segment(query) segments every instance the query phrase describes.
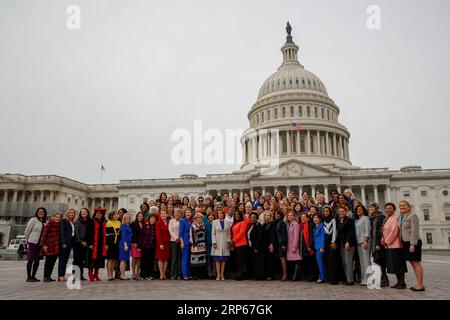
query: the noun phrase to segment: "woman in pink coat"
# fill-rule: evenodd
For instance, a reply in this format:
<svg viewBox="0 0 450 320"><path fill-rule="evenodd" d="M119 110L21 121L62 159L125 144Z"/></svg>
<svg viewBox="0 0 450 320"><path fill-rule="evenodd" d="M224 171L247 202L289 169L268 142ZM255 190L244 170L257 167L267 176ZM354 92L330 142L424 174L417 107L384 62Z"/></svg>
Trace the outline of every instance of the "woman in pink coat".
<svg viewBox="0 0 450 320"><path fill-rule="evenodd" d="M396 207L395 204L389 202L385 204L386 219L383 226L382 233L382 243L385 247L386 251L386 259L387 273L395 274L397 278L397 284L390 287L392 288L401 289L406 289L405 278L405 272L407 272L406 260L405 260L402 247L402 242L400 238L400 234L398 218L395 214Z"/></svg>
<svg viewBox="0 0 450 320"><path fill-rule="evenodd" d="M288 230L287 235L288 242L287 245L286 257L288 264L288 270L291 272L287 272L291 275L291 279L295 281L297 277L298 270L299 268L298 263L301 259L299 247L299 240L300 228L298 223L295 219L294 213L292 210L288 212L287 217Z"/></svg>

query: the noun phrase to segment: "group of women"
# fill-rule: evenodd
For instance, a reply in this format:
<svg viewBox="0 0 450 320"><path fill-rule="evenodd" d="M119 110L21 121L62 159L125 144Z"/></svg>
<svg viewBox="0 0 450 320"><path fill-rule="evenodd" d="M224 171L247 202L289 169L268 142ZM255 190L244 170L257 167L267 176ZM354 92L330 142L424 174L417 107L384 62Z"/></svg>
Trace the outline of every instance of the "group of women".
<svg viewBox="0 0 450 320"><path fill-rule="evenodd" d="M413 291L424 291L418 216L411 212L411 206L405 199L399 202L399 215L395 203L386 203L382 214L377 203L371 203L366 209L361 200L354 198L350 189L346 189L341 195L336 189L330 192L330 201L326 203L324 194L319 190L312 198L305 190L299 200L291 191L286 198L280 190L273 195L255 191L252 197L246 192L241 200L238 193L214 197L180 198L176 193L170 196L163 192L158 199L143 203L134 218L124 208L109 213L106 220L104 208L96 208L92 214L85 207L78 213L72 208L63 215L57 211L47 222L46 208L39 208L28 224L25 233L28 249L27 282L35 282L40 259L45 255L44 282L51 282L54 265L58 259L58 281L65 281L66 268L73 251L73 265L79 267L81 280L86 280L83 271L87 268L89 281L100 281L99 270L106 267L108 280L131 280L125 275L129 269L133 280L198 279L207 278L225 281L225 275L234 279L314 281L321 283L353 285L357 283L367 285L370 266L378 265L381 269L381 287L389 286L388 274L395 274L397 283L390 288L405 289L406 260L410 262L416 276L417 284L409 288Z"/></svg>

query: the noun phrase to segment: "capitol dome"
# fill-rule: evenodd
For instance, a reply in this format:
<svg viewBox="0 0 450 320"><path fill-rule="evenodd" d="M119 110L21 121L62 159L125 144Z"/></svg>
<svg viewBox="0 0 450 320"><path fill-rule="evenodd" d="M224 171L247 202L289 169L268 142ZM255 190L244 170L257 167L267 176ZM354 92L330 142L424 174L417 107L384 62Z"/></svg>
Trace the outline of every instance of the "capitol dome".
<svg viewBox="0 0 450 320"><path fill-rule="evenodd" d="M271 94L278 93L283 91L296 90L312 91L328 96L325 86L317 76L311 72L306 70L300 63L286 63L286 60L275 73L268 77L259 90L258 99Z"/></svg>
<svg viewBox="0 0 450 320"><path fill-rule="evenodd" d="M329 168L347 168L351 167L348 145L350 134L346 128L338 120L340 109L329 96L323 82L313 73L305 69L298 59L299 46L293 42L291 32L292 28L288 22L286 29L287 34L285 44L281 47L282 57L282 62L276 71L265 80L259 91L256 101L248 113L250 127L246 130L241 138L241 142L243 150L243 163L241 170L246 171L280 164L286 161L294 159Z"/></svg>

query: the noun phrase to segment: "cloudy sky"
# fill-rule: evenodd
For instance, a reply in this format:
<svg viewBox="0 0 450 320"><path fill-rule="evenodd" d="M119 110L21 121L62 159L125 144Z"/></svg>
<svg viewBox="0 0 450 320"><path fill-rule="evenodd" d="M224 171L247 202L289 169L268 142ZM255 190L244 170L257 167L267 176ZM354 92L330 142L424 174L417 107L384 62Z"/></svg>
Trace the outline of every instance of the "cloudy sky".
<svg viewBox="0 0 450 320"><path fill-rule="evenodd" d="M350 130L350 155L353 164L364 167L387 167L397 169L405 165L418 164L425 168L450 168L450 89L450 19L450 2L446 0L422 1L398 0L292 1L198 0L160 1L138 0L92 0L50 1L0 0L0 173L57 174L88 183L99 183L101 162L106 167L102 182L117 182L121 179L176 177L183 173L225 173L237 169L239 165L174 165L171 160L171 151L174 145L170 138L174 129L185 128L192 131L194 120L202 120L204 129L244 129L248 127L247 112L255 101L260 85L280 64L287 19L292 23L294 41L300 46L299 57L301 63L323 81L331 97L341 109L340 122ZM366 25L368 6L373 4L381 8L381 30L369 30ZM69 15L66 10L73 3L81 8L81 30L69 30L66 25Z"/></svg>

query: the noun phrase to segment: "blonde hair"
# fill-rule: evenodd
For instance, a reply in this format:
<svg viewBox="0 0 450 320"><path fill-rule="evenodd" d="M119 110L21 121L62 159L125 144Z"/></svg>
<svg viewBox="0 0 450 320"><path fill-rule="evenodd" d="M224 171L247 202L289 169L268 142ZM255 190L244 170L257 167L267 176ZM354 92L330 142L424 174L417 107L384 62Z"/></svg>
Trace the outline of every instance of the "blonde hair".
<svg viewBox="0 0 450 320"><path fill-rule="evenodd" d="M74 216L72 220L71 221L72 223L76 221L77 217L77 211L73 208L69 208L64 215L64 219L69 220L71 220L68 217L69 213L72 211L74 212Z"/></svg>
<svg viewBox="0 0 450 320"><path fill-rule="evenodd" d="M403 203L407 205L410 211L411 211L412 207L411 205L407 200L403 199L399 201L399 207L401 203Z"/></svg>
<svg viewBox="0 0 450 320"><path fill-rule="evenodd" d="M126 215L125 213L122 219L122 223L125 223L126 218L129 217L130 219L130 223L132 222L132 218L130 213L126 213Z"/></svg>
<svg viewBox="0 0 450 320"><path fill-rule="evenodd" d="M266 216L271 215L269 216L273 217L273 213L269 210L267 210L263 212L264 216Z"/></svg>
<svg viewBox="0 0 450 320"><path fill-rule="evenodd" d="M203 214L199 212L198 212L194 215L194 219L196 219L199 215L202 219L203 218Z"/></svg>

